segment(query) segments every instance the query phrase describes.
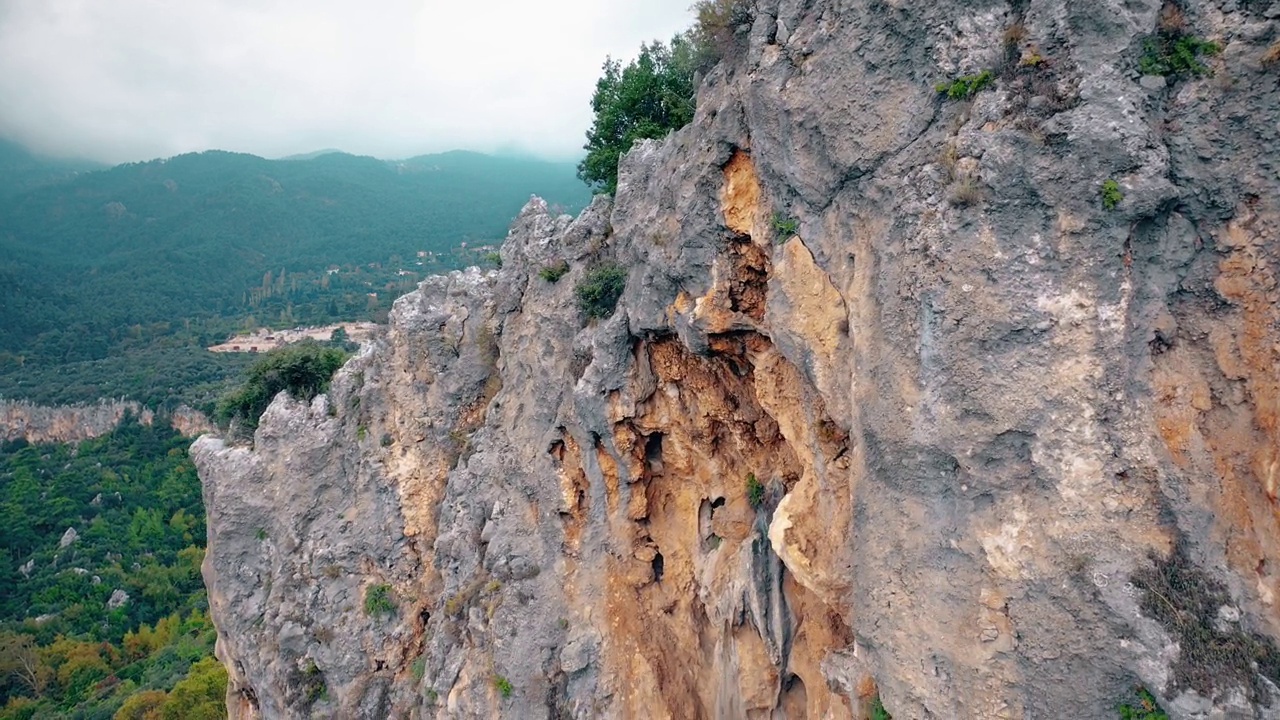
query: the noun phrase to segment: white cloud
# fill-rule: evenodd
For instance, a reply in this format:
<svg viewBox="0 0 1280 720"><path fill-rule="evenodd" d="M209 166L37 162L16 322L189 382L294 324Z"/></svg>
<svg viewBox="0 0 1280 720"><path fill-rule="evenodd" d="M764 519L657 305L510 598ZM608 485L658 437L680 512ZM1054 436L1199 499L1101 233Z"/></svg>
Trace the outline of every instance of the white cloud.
<svg viewBox="0 0 1280 720"><path fill-rule="evenodd" d="M577 154L590 121L589 99L605 55L631 57L645 40L666 39L690 23L689 0L463 0L0 0L0 134L51 154L84 156L109 161L138 160L213 147L276 156L331 147L390 158L460 147L481 150L516 149L563 158Z"/></svg>

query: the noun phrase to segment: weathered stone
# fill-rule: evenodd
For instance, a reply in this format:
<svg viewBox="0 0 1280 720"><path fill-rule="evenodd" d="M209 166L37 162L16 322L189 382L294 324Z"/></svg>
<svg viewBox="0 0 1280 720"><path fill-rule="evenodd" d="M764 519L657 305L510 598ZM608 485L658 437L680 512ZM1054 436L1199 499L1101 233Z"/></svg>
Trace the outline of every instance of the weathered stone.
<svg viewBox="0 0 1280 720"><path fill-rule="evenodd" d="M1212 688L1179 669L1188 638L1161 624L1134 577L1180 553L1223 590L1205 598L1212 633L1246 633L1264 648L1277 633L1280 455L1280 173L1280 85L1257 61L1275 31L1250 3L1229 14L1209 0L1181 4L1194 31L1226 45L1209 63L1226 78L1171 78L1166 92L1146 92L1135 64L1162 4L852 2L759 0L743 54L707 75L694 124L663 141L641 141L622 162L616 203L600 198L577 219L554 216L536 199L514 221L499 270L431 278L395 304L387 333L339 371L329 394L308 405L280 396L265 413L251 448L207 437L193 445L210 519L205 572L234 717L516 717L520 718L863 717L876 693L896 718L1110 718L1140 683L1175 717L1276 717L1268 682L1247 666L1209 672ZM572 291L589 267L605 261L628 268L627 287L612 318L587 322ZM996 84L963 104L939 98L934 83L987 68L1000 70ZM328 699L309 702L298 669L312 663L325 676ZM387 585L395 612L366 613L366 598ZM1124 202L1104 209L1099 190L1114 178ZM565 260L571 271L553 284L538 271ZM1045 63L998 68L1033 49Z"/></svg>

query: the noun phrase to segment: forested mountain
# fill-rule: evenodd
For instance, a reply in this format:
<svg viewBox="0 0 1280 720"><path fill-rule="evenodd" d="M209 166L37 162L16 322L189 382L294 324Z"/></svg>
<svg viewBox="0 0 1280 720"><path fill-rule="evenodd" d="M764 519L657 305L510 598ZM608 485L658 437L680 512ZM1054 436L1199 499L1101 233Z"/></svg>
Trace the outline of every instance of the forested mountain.
<svg viewBox="0 0 1280 720"><path fill-rule="evenodd" d="M123 394L154 404L175 391L169 366L184 368L189 381L198 383L223 362L194 351L246 325L307 323L380 316L395 296L409 289L426 274L477 261L477 252L458 250L465 243L473 247L502 238L510 220L533 193L574 211L590 200L572 165L453 152L392 162L331 152L304 159L270 160L250 155L212 151L95 171L0 199L0 395L57 403ZM170 354L164 369L153 364L157 352ZM51 372L65 381L52 384Z"/></svg>
<svg viewBox="0 0 1280 720"><path fill-rule="evenodd" d="M103 169L107 166L90 161L59 159L43 157L30 152L20 145L4 139L0 137L0 197L9 196L41 186L69 180L81 173Z"/></svg>

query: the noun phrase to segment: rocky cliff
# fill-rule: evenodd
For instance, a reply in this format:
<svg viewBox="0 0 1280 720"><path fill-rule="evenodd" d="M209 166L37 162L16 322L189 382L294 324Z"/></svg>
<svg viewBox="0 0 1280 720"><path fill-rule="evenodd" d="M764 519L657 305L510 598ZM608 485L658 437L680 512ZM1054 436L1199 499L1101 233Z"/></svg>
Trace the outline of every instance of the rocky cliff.
<svg viewBox="0 0 1280 720"><path fill-rule="evenodd" d="M578 218L554 217L535 199L513 224L499 272L470 271L430 279L395 304L387 335L347 364L328 393L308 405L278 396L249 446L206 437L194 445L210 518L206 577L234 717L864 718L878 699L895 718L1111 718L1141 684L1176 718L1280 717L1279 530L1275 505L1280 473L1280 44L1280 3L1263 0L932 2L893 0L759 0L740 55L707 75L693 124L664 141L642 143L624 159L616 202L599 199ZM605 262L628 268L627 288L611 318L588 321L575 303L574 286ZM564 259L571 270L555 283L539 273Z"/></svg>
<svg viewBox="0 0 1280 720"><path fill-rule="evenodd" d="M134 401L103 400L96 403L62 406L42 406L23 401L0 400L0 440L16 440L21 439L31 443L77 442L102 436L112 431L127 415L135 417L143 424L152 424L155 414Z"/></svg>
<svg viewBox="0 0 1280 720"><path fill-rule="evenodd" d="M0 440L24 440L30 443L71 443L99 437L112 432L127 416L136 417L143 425L149 425L156 420L156 413L134 401L118 400L102 400L96 403L59 406L42 406L23 401L0 400ZM206 432L213 432L215 428L205 415L199 411L184 405L173 410L163 419L184 436L195 437Z"/></svg>

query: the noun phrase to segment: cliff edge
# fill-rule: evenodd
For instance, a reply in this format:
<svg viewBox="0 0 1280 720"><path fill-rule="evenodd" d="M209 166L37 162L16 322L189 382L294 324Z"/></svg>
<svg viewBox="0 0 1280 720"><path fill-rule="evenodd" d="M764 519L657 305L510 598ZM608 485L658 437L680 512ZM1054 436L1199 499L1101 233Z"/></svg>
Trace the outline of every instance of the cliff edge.
<svg viewBox="0 0 1280 720"><path fill-rule="evenodd" d="M250 447L204 437L193 446L209 516L205 576L234 718L864 718L878 700L896 718L1110 718L1140 684L1175 718L1280 717L1277 488L1280 477L1280 70L1280 3L1254 0L976 3L879 0L758 0L742 54L705 78L694 124L663 141L642 142L623 159L616 202L600 197L577 218L555 217L536 199L515 219L498 269L433 277L395 303L387 333L341 369L330 392L305 405L281 394L268 409ZM626 289L610 318L587 320L574 290L593 269L615 263L627 270ZM1152 74L1171 32L1209 45L1191 47L1192 66Z"/></svg>

